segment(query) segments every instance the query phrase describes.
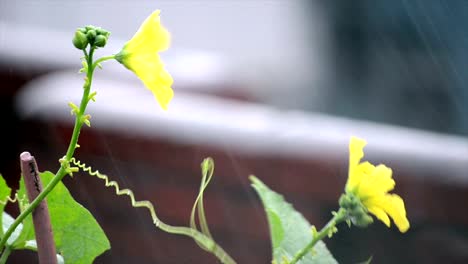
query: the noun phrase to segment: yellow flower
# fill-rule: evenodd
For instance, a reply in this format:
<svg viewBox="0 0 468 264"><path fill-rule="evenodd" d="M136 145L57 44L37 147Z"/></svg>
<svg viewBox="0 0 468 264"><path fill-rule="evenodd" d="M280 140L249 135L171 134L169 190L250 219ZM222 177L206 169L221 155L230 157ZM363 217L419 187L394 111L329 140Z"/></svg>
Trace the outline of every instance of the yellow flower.
<svg viewBox="0 0 468 264"><path fill-rule="evenodd" d="M170 74L165 70L164 65L157 53L166 50L169 46L170 40L170 36L168 32L161 24L159 15L160 11L156 10L145 20L131 40L126 43L121 51L116 55L116 59L126 67L132 71L141 79L144 84L154 95L156 99L164 110L167 110L167 107L173 96L173 92L172 88L173 80Z"/></svg>
<svg viewBox="0 0 468 264"><path fill-rule="evenodd" d="M373 214L390 228L390 222L389 215L393 220L400 232L405 232L409 229L410 225L406 215L405 205L402 198L396 194L387 193L395 188L395 182L392 177L392 170L382 164L375 166L368 162L360 162L364 155L363 149L366 144L366 141L355 137L351 137L349 148L350 152L349 167L349 175L345 190L348 194L350 193L356 195L371 214Z"/></svg>

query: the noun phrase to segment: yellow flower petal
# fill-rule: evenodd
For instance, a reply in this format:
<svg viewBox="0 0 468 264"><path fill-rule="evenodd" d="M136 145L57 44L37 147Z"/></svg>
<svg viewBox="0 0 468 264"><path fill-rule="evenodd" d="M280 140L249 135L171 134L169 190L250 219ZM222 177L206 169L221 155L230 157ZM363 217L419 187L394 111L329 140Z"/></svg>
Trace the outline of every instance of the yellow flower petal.
<svg viewBox="0 0 468 264"><path fill-rule="evenodd" d="M346 187L347 191L348 190L354 189L361 179L361 175L359 166L360 161L364 156L363 148L367 144L365 140L360 139L356 137L351 137L349 148L350 155L349 158L349 164L348 181Z"/></svg>
<svg viewBox="0 0 468 264"><path fill-rule="evenodd" d="M366 208L370 211L369 212L373 214L380 220L388 227L390 227L390 220L386 212L380 208L375 206L371 206Z"/></svg>
<svg viewBox="0 0 468 264"><path fill-rule="evenodd" d="M364 156L363 148L364 148L367 143L365 140L355 137L351 137L349 145L350 157L350 167L358 165L360 161Z"/></svg>
<svg viewBox="0 0 468 264"><path fill-rule="evenodd" d="M346 191L349 192L357 192L363 180L367 178L375 169L375 166L368 162L364 162L357 165L350 174L348 180L346 187Z"/></svg>
<svg viewBox="0 0 468 264"><path fill-rule="evenodd" d="M366 175L366 179L361 181L356 191L359 197L364 200L368 197L379 196L377 195L382 195L394 189L395 182L392 178L392 170L384 165L381 164L376 167L368 174Z"/></svg>
<svg viewBox="0 0 468 264"><path fill-rule="evenodd" d="M404 203L401 197L395 194L386 194L380 197L376 197L367 200L363 202L365 206L369 209L370 212L374 214L380 219L379 216L368 208L379 208L392 218L395 224L402 233L406 232L410 226L409 222L406 216L406 212L405 208Z"/></svg>
<svg viewBox="0 0 468 264"><path fill-rule="evenodd" d="M160 10L156 10L144 21L140 27L131 40L126 43L124 49L128 52L148 53L159 52L166 50L170 44L170 35L168 31L163 27L160 21Z"/></svg>
<svg viewBox="0 0 468 264"><path fill-rule="evenodd" d="M172 78L169 73L165 71L163 63L160 61L159 56L155 53L151 54L134 54L126 58L126 62L129 66L128 68L134 72L142 81L147 88L152 92L159 103L164 110L167 110L167 107L173 96L173 91L171 88L173 82Z"/></svg>
<svg viewBox="0 0 468 264"><path fill-rule="evenodd" d="M406 216L406 212L403 199L399 196L395 194L391 194L386 196L387 197L387 201L385 205L384 209L393 220L398 228L399 228L400 232L404 233L405 232L409 229L410 225L408 220Z"/></svg>
<svg viewBox="0 0 468 264"><path fill-rule="evenodd" d="M132 39L128 41L120 52L116 55L116 59L133 72L141 79L144 84L154 95L156 99L164 110L167 110L168 105L173 97L173 92L172 88L173 80L170 74L165 70L164 65L157 53L168 48L170 41L170 37L168 31L161 25L159 16L160 11L156 10L145 20Z"/></svg>

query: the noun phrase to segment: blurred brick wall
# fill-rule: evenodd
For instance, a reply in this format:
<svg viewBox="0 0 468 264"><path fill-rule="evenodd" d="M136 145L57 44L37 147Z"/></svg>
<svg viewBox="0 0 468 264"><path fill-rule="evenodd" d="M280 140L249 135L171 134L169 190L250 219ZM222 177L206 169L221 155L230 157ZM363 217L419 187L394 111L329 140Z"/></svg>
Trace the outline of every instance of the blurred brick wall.
<svg viewBox="0 0 468 264"><path fill-rule="evenodd" d="M148 139L106 131L96 131L85 128L81 136L77 157L120 183L122 187L128 187L134 190L138 199L147 199L154 203L159 216L163 221L175 225L188 225L190 211L199 187L201 161L208 156L213 157L216 163L215 176L206 193L205 200L207 218L216 240L240 263L269 263L271 252L266 218L258 198L248 180L248 175L255 174L273 189L283 194L311 222L321 227L329 217L329 211L336 209L336 201L344 187L347 175L347 161L333 160L324 160L319 157L311 157L307 160L290 159L276 156L260 157L242 155L228 150L197 145L179 144L156 138ZM412 227L406 235L400 235L396 229L388 229L379 223L366 230L343 227L337 237L329 242L337 258L344 263L363 260L371 255L381 263L414 263L424 259L426 263L436 263L448 259L455 263L462 263L468 259L457 247L463 248L467 241L463 233L468 225L468 210L460 210L460 201L468 200L467 186L455 187L424 181L399 169L397 164L387 164L393 168L397 184L396 191L404 197ZM164 233L155 228L146 209L133 209L127 197L115 197L113 189L105 188L103 181L80 172L73 178L66 177L65 182L75 198L93 213L111 241L112 249L97 259L96 263L216 263L216 259L196 246L191 239ZM41 170L58 167L57 159L66 149L72 128L63 124L47 124L26 121L23 125L40 132L37 137L20 144L36 156ZM424 247L437 245L441 238L448 246L443 247L428 260ZM460 226L461 233L450 236ZM432 233L443 234L433 238ZM399 249L398 253L392 253L392 249ZM14 257L25 257L15 253ZM356 248L352 252L348 248Z"/></svg>

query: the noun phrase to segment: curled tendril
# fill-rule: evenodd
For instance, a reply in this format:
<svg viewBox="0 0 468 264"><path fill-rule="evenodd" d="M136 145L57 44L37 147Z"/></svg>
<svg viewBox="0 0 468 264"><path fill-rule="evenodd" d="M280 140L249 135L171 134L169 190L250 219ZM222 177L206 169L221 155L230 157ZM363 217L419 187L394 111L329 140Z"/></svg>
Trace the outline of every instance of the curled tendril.
<svg viewBox="0 0 468 264"><path fill-rule="evenodd" d="M200 186L199 192L192 208L190 219L190 227L194 230L198 230L208 237L212 239L212 236L209 230L208 225L205 214L204 206L203 197L204 192L212 178L214 173L214 162L212 158L205 158L201 165L202 173L202 178ZM198 217L198 221L200 226L200 231L198 228L196 222L196 216ZM208 249L204 248L201 244L197 242L198 245L208 251Z"/></svg>
<svg viewBox="0 0 468 264"><path fill-rule="evenodd" d="M189 227L177 226L173 226L163 223L157 216L153 204L149 201L145 200L141 201L136 201L132 190L128 189L121 189L116 181L111 181L107 175L101 173L97 170L93 170L91 166L88 166L84 163L74 158L70 158L70 162L85 172L92 176L94 176L105 181L105 187L114 187L117 196L126 195L130 197L132 208L145 207L150 213L155 226L169 233L183 235L191 237L201 248L213 254L224 264L234 264L236 263L213 239L208 229L204 212L202 198L204 191L213 174L214 166L212 159L206 159L202 165L202 170L203 176L202 183L200 187L200 193L195 203L193 211L197 208L198 210L198 215L201 227L201 233L196 229Z"/></svg>
<svg viewBox="0 0 468 264"><path fill-rule="evenodd" d="M126 195L130 197L132 207L137 208L142 207L147 209L150 213L154 224L159 228L160 221L156 214L153 204L149 201L145 200L141 201L137 201L132 190L128 189L120 189L119 184L115 181L111 181L107 175L101 173L97 170L93 170L91 166L88 166L80 161L74 158L69 161L76 166L80 168L85 172L92 176L96 176L96 177L105 181L105 187L114 187L117 196Z"/></svg>
<svg viewBox="0 0 468 264"><path fill-rule="evenodd" d="M20 199L17 194L18 193L16 193L13 199L9 196L7 196L5 201L1 201L0 199L0 204L5 205L9 202L11 203L15 203L19 201Z"/></svg>
<svg viewBox="0 0 468 264"><path fill-rule="evenodd" d="M14 197L12 198L9 196L6 197L6 200L2 201L3 200L0 200L0 204L5 205L8 203L14 203L19 202L17 203L21 206L20 207L24 206L24 205L29 203L28 198L27 200L26 195L24 195L21 197L18 196L18 193L15 193Z"/></svg>

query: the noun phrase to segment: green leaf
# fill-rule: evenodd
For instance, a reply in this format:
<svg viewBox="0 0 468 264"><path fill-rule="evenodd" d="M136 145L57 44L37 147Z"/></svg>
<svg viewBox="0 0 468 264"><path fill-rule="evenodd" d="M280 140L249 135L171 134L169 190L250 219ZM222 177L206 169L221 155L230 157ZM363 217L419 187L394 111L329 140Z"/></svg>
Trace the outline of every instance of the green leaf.
<svg viewBox="0 0 468 264"><path fill-rule="evenodd" d="M6 182L2 176L1 174L0 177L0 212L3 213L5 207L11 192L11 187L10 189L6 183ZM0 228L0 237L2 237L4 233L3 227L1 230ZM2 221L3 223L3 217L1 217L0 220L0 226L3 226Z"/></svg>
<svg viewBox="0 0 468 264"><path fill-rule="evenodd" d="M288 203L284 200L283 196L271 190L262 182L254 176L250 176L251 184L257 192L261 199L267 215L272 243L273 259L276 263L283 263L284 259L292 260L295 254L300 250L308 243L312 240L311 224ZM336 264L337 262L333 257L323 242L319 241L313 249L313 250L297 263L304 264Z"/></svg>
<svg viewBox="0 0 468 264"><path fill-rule="evenodd" d="M105 234L102 229L89 211L81 205L75 201L63 183L60 181L47 197L47 201L52 225L54 239L58 253L62 255L66 263L86 264L92 263L95 258L110 248L110 244ZM44 187L51 181L54 176L51 172L45 172L40 174ZM24 184L20 184L19 195L25 192Z"/></svg>

